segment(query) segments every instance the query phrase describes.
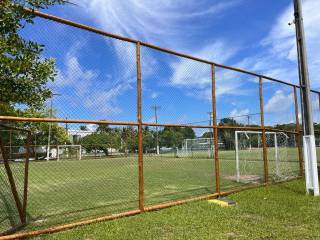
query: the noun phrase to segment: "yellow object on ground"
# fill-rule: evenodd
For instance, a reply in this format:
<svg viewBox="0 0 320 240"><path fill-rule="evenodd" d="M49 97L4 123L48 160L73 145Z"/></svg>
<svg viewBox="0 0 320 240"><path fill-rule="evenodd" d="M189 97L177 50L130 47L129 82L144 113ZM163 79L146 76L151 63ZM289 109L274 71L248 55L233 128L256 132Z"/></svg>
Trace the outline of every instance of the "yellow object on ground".
<svg viewBox="0 0 320 240"><path fill-rule="evenodd" d="M211 203L216 204L223 207L229 207L237 204L236 203L236 202L231 200L221 199L212 199L208 200L208 203Z"/></svg>

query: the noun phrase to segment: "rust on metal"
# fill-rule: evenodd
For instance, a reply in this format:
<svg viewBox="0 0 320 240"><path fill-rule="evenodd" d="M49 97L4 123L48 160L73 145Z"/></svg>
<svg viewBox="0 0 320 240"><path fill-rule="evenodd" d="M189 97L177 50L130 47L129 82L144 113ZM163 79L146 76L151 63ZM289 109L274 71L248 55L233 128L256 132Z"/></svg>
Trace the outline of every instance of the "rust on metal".
<svg viewBox="0 0 320 240"><path fill-rule="evenodd" d="M212 130L214 130L214 150L215 170L215 177L216 187L215 191L218 193L220 193L220 169L219 158L218 139L218 128L216 127ZM212 124L213 126L217 126L217 122L216 105L216 90L215 71L215 66L213 63L211 66L212 92Z"/></svg>
<svg viewBox="0 0 320 240"><path fill-rule="evenodd" d="M137 44L139 42L141 46L149 47L150 48L171 54L181 57L204 63L211 65L213 64L217 67L221 67L222 68L239 72L254 76L259 77L273 81L291 86L300 87L294 84L277 79L267 76L262 75L257 73L234 67L229 66L217 63L182 53L161 47L134 39L107 32L87 25L82 24L69 20L63 18L48 14L32 9L25 8L25 12L26 11L35 15L36 16L46 19L61 23L78 28L99 34L105 36L116 39L133 43ZM319 94L320 92L314 90L310 90Z"/></svg>
<svg viewBox="0 0 320 240"><path fill-rule="evenodd" d="M182 127L188 128L186 127L193 128L210 128L225 129L244 130L258 131L262 131L263 128L259 127L249 126L238 126L218 125L200 125L180 124L172 124L152 123L146 123L142 122L142 125L145 126L150 126L169 127ZM269 128L265 127L264 129L267 131L282 132L294 134L297 134L297 132L283 129ZM138 124L139 123L135 124L138 125Z"/></svg>
<svg viewBox="0 0 320 240"><path fill-rule="evenodd" d="M140 48L141 48L140 42L137 42L136 47L136 55L137 77L137 110L138 132L138 160L139 182L139 207L140 211L144 211L144 184L143 165L143 146L142 117L142 98L141 93L142 91L141 74Z"/></svg>
<svg viewBox="0 0 320 240"><path fill-rule="evenodd" d="M142 212L139 210L132 210L134 211L129 211L121 213L109 215L92 219L76 222L68 224L52 227L45 229L18 233L10 235L0 237L0 240L10 240L23 238L27 238L37 236L43 234L53 233L58 232L77 227L81 226L100 222L104 221L111 220L123 217L136 215Z"/></svg>
<svg viewBox="0 0 320 240"><path fill-rule="evenodd" d="M131 216L139 214L143 212L138 209L117 214L113 214L105 216L87 220L61 225L40 230L22 232L15 234L0 237L0 240L11 240L19 238L24 238L36 236L46 234L58 232L85 225L96 223L104 221L113 220L119 218ZM217 197L219 196L218 192L213 194L198 197L190 198L184 200L174 201L169 203L156 205L145 208L145 212L154 211L179 205L190 202L199 201ZM242 191L257 188L267 185L263 184L261 185L254 185L242 187L237 189L228 191L224 191L219 194L223 196ZM301 177L296 178L291 179L293 180L300 179ZM282 182L278 182L277 184Z"/></svg>
<svg viewBox="0 0 320 240"><path fill-rule="evenodd" d="M298 104L297 95L297 91L296 87L293 87L294 95L294 106L295 110L296 128L296 132L298 133L295 138L296 139L296 143L298 148L298 152L299 164L300 176L304 175L303 174L303 161L302 144L301 142L302 136L300 129L299 116Z"/></svg>
<svg viewBox="0 0 320 240"><path fill-rule="evenodd" d="M122 122L103 120L94 120L78 119L50 118L36 118L24 117L4 116L0 116L0 121L3 120L13 121L32 122L50 122L69 123L78 123L99 124L118 125L129 125L136 126L139 124L135 122Z"/></svg>
<svg viewBox="0 0 320 240"><path fill-rule="evenodd" d="M266 135L266 131L264 123L264 116L263 97L263 90L262 81L262 77L259 77L259 92L260 110L261 119L262 137L263 154L264 170L264 181L267 185L268 181L268 165L267 150Z"/></svg>
<svg viewBox="0 0 320 240"><path fill-rule="evenodd" d="M0 139L0 148L4 164L4 165L8 179L15 203L16 206L19 214L19 216L21 223L24 223L24 217L22 205L20 200L19 195L17 191L16 186L13 175L11 170L10 165L5 152L2 141L1 136Z"/></svg>

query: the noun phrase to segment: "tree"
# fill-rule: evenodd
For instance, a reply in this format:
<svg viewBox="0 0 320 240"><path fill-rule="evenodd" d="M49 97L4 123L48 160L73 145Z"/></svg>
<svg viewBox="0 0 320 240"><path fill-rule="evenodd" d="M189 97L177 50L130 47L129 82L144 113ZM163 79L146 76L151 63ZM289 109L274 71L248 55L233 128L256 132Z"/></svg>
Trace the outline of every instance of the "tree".
<svg viewBox="0 0 320 240"><path fill-rule="evenodd" d="M212 131L206 132L202 134L202 138L213 138L213 129Z"/></svg>
<svg viewBox="0 0 320 240"><path fill-rule="evenodd" d="M156 132L151 131L148 127L145 127L143 130L143 146L144 152L150 152L150 150L154 151L155 153L156 149Z"/></svg>
<svg viewBox="0 0 320 240"><path fill-rule="evenodd" d="M111 131L111 129L108 124L99 124L96 130L97 133L106 133Z"/></svg>
<svg viewBox="0 0 320 240"><path fill-rule="evenodd" d="M234 149L235 144L234 142L235 140L234 135L235 130L233 129L220 129L219 132L219 137L220 139L223 143L226 149L229 150ZM219 125L222 126L241 126L241 124L240 124L233 119L229 118L224 118L220 120Z"/></svg>
<svg viewBox="0 0 320 240"><path fill-rule="evenodd" d="M17 115L22 112L17 112L15 108L17 104L22 104L30 108L39 109L43 107L46 100L53 95L47 84L49 81L53 81L56 75L55 64L54 60L50 58L45 58L40 54L44 51L44 46L38 43L24 39L18 33L28 24L32 24L34 17L32 13L24 11L24 7L35 9L42 8L47 8L52 5L65 3L65 0L2 0L0 10L0 93L0 114L13 114Z"/></svg>
<svg viewBox="0 0 320 240"><path fill-rule="evenodd" d="M83 131L88 131L88 130L87 126L83 125L84 126L80 126L80 130Z"/></svg>
<svg viewBox="0 0 320 240"><path fill-rule="evenodd" d="M196 136L193 129L189 127L182 128L180 127L165 127L164 130L159 133L161 146L170 147L181 147L184 139L192 139L196 137Z"/></svg>
<svg viewBox="0 0 320 240"><path fill-rule="evenodd" d="M95 149L100 150L104 152L106 156L109 155L109 149L112 148L119 149L121 145L121 141L120 136L117 131L110 131L108 132L96 132L92 134L86 136L81 139L81 143L86 150L86 151L90 152Z"/></svg>
<svg viewBox="0 0 320 240"><path fill-rule="evenodd" d="M134 153L138 151L138 134L137 130L132 127L133 126L130 126L122 128L121 135L122 147L122 151L126 153L128 152L132 152Z"/></svg>

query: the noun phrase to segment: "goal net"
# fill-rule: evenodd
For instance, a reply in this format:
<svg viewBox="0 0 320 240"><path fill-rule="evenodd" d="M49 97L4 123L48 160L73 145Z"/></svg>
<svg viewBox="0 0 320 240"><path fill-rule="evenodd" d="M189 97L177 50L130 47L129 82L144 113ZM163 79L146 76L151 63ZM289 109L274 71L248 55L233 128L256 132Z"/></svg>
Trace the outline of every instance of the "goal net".
<svg viewBox="0 0 320 240"><path fill-rule="evenodd" d="M81 145L58 145L57 148L57 160L68 159L77 160L81 160L82 156L82 149Z"/></svg>
<svg viewBox="0 0 320 240"><path fill-rule="evenodd" d="M206 157L211 158L213 157L214 149L214 143L213 138L195 138L193 139L186 139L183 141L181 150L178 150L177 153L178 157L197 157L201 158Z"/></svg>
<svg viewBox="0 0 320 240"><path fill-rule="evenodd" d="M235 147L236 169L236 182L262 182L264 172L263 157L262 132L254 131L235 131ZM297 154L296 149L295 139L294 135L290 136L283 132L266 132L266 140L268 159L269 177L273 180L284 180L293 176L297 176L298 170Z"/></svg>

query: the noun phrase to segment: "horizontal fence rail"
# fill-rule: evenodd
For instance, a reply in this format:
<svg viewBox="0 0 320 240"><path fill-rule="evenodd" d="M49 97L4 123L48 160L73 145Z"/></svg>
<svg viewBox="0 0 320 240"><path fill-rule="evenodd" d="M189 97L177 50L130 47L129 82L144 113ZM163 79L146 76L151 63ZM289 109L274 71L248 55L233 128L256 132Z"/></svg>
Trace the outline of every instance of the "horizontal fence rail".
<svg viewBox="0 0 320 240"><path fill-rule="evenodd" d="M88 38L93 37L96 42L93 49L85 48L77 42L66 55L66 59L60 56L59 48L46 52L45 56L56 58L60 73L57 85L53 83L52 90L66 88L64 95L69 95L54 109L52 103L41 116L0 114L0 139L3 144L1 152L4 160L0 159L0 171L9 172L9 179L3 177L2 191L8 196L14 195L17 205L8 207L4 212L16 211L18 222L9 227L0 225L0 239L15 239L60 231L82 225L129 216L195 201L217 197L246 189L300 178L303 174L302 137L299 100L300 96L300 86L235 67L231 67L105 31L31 9L24 9L44 21L46 28L60 31L60 27L70 27L70 39L84 35ZM226 97L218 91L222 84L235 78L245 82L246 95L237 95L228 91ZM120 114L112 99L122 89L131 90L127 97L117 101L125 102L124 121L108 113ZM82 69L80 57L73 53L78 47L86 59L96 57L96 62L84 61L82 64L95 65L100 72ZM287 112L282 112L272 106L274 96L288 100ZM103 59L107 54L116 56L122 60L117 62L113 59ZM35 34L52 37L50 31L42 35L43 27L40 23L40 32ZM125 84L119 84L121 76L128 74ZM311 90L316 96L320 105L320 92ZM113 66L118 74L110 77L107 73L113 71ZM118 55L112 52L112 47L121 49ZM172 69L178 69L176 75L168 76ZM63 73L63 68L69 64L70 72ZM1 208L6 206L6 200L0 199ZM93 105L95 109L91 112L84 107ZM249 103L242 103L241 98L250 98ZM85 85L99 78L94 85ZM10 216L0 216L9 222ZM73 76L77 76L76 81L69 81ZM89 95L89 102L82 98ZM163 106L157 106L159 98ZM234 107L240 105L244 111ZM62 44L70 44L65 39ZM98 46L103 53L99 55Z"/></svg>

